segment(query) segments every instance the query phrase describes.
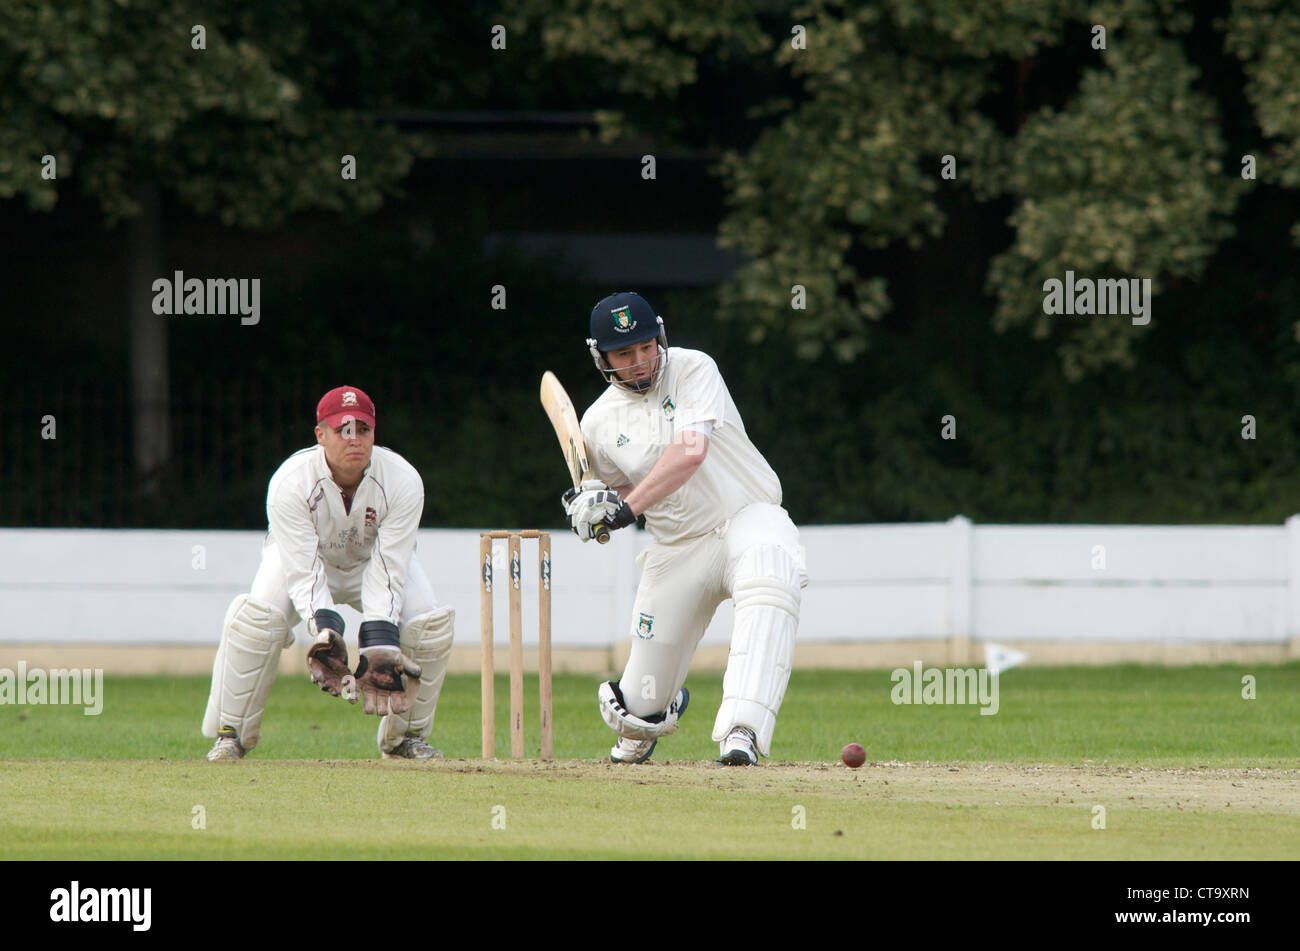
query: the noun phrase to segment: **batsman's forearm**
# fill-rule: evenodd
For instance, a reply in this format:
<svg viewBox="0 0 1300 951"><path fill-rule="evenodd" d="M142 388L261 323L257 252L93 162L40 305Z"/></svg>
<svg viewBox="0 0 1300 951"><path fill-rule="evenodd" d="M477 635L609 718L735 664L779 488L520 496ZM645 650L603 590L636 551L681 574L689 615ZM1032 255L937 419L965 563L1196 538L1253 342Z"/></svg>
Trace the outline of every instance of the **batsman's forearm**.
<svg viewBox="0 0 1300 951"><path fill-rule="evenodd" d="M674 443L667 448L643 481L623 498L638 517L647 509L682 487L697 470L704 459L702 454L690 451L682 443Z"/></svg>

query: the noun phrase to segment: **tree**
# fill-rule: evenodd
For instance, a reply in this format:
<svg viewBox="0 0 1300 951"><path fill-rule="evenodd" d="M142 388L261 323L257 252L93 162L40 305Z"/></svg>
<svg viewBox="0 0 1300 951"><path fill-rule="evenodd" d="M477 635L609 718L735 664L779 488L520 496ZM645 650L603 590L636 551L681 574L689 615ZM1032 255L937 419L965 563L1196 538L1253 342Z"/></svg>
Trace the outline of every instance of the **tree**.
<svg viewBox="0 0 1300 951"><path fill-rule="evenodd" d="M34 210L50 210L68 180L101 207L107 225L134 218L126 232L130 260L125 289L130 314L133 394L134 464L145 493L157 492L159 476L169 457L166 325L150 312L152 279L161 273L160 196L165 193L227 225L264 228L279 224L295 212L314 209L359 213L374 209L405 175L413 160L409 148L394 130L378 126L354 110L332 108L277 66L293 40L269 51L259 46L255 21L233 9L198 19L178 0L156 0L135 4L98 0L55 6L35 0L17 0L0 8L0 105L6 120L0 128L0 198L20 197ZM362 172L344 178L344 155L359 163ZM275 36L301 36L290 30Z"/></svg>
<svg viewBox="0 0 1300 951"><path fill-rule="evenodd" d="M411 155L396 131L376 126L359 112L331 108L289 75L230 10L199 19L177 0L153 0L132 4L103 0L67 5L18 0L0 7L0 105L7 120L0 128L0 198L21 197L34 209L51 209L67 180L98 202L109 225L140 211L133 189L141 183L156 184L200 213L212 214L229 226L268 227L306 209L364 212L375 208L409 169ZM343 153L357 154L364 173L347 182L339 174ZM42 178L42 155L56 158L57 178Z"/></svg>
<svg viewBox="0 0 1300 951"><path fill-rule="evenodd" d="M517 0L507 6L557 61L627 65L619 128L667 129L657 113L699 91L724 65L767 79L726 87L751 119L768 120L761 132L737 123L722 166L732 208L720 229L720 242L750 257L723 291L722 313L748 321L754 341L780 330L809 359L828 349L849 362L864 352L876 323L895 305L876 256L885 249L919 248L948 232L953 204L972 198L983 210L982 239L995 241L984 287L996 298L995 325L1057 340L1062 367L1072 380L1110 365L1131 366L1140 328L1120 319L1065 322L1045 316L1043 282L1072 269L1091 278L1150 278L1155 292L1198 277L1231 228L1237 202L1257 184L1241 176L1240 151L1260 158L1260 182L1293 190L1300 182L1300 124L1292 99L1300 77L1300 14L1285 0L1233 0L1220 19L1194 18L1206 5L1170 0L1109 0L1083 8L1061 0L1029 4L1014 0L881 0L857 5L811 0L790 13L762 0L733 0L702 10L688 0L634 0L613 6ZM1236 105L1233 70L1243 69L1256 126L1225 115L1224 103ZM775 72L793 85L786 95L770 95ZM806 309L792 308L793 286L806 290ZM942 177L946 155L956 178Z"/></svg>

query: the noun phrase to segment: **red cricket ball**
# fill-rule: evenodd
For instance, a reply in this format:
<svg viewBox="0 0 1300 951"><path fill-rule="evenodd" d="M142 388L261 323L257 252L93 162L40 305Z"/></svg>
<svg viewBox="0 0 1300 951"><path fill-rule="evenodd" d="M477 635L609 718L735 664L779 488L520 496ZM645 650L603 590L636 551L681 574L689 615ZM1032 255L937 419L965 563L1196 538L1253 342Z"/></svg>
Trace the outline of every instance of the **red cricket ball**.
<svg viewBox="0 0 1300 951"><path fill-rule="evenodd" d="M841 758L844 763L851 768L856 768L862 766L866 760L866 753L864 747L857 743L851 743L843 747L841 754Z"/></svg>

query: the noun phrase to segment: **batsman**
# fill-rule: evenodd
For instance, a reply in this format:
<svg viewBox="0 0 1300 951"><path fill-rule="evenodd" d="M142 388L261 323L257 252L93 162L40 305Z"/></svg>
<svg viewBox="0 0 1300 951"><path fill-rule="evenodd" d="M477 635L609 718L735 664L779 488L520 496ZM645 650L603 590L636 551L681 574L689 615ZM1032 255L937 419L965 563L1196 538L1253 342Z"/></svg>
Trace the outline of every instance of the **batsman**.
<svg viewBox="0 0 1300 951"><path fill-rule="evenodd" d="M783 507L780 480L746 434L744 424L714 360L702 351L668 347L663 320L640 295L622 291L599 301L590 313L589 352L608 386L582 417L581 430L590 464L590 477L564 495L564 506L574 532L585 541L633 524L643 514L652 542L638 559L641 575L630 622L631 654L621 680L602 684L597 694L602 717L619 737L609 754L615 763L645 763L660 738L675 731L690 699L684 684L693 654L718 606L730 596L736 612L720 705L711 738L719 743L720 765L755 765L768 754L791 670L802 590L807 584L804 554L794 525Z"/></svg>
<svg viewBox="0 0 1300 951"><path fill-rule="evenodd" d="M379 715L378 746L383 758L436 759L443 756L427 742L452 647L454 611L438 602L414 553L424 499L423 482L414 467L394 451L375 445L375 406L361 389L343 385L326 393L317 405L316 445L296 452L271 477L267 497L268 531L250 592L236 596L226 613L201 732L215 742L206 759L217 762L241 760L259 741L263 712L277 672L281 651L293 642L292 628L304 618L311 642L306 663L312 680L326 693L355 702L364 697L364 713ZM349 604L361 612L355 673L350 667L339 604Z"/></svg>

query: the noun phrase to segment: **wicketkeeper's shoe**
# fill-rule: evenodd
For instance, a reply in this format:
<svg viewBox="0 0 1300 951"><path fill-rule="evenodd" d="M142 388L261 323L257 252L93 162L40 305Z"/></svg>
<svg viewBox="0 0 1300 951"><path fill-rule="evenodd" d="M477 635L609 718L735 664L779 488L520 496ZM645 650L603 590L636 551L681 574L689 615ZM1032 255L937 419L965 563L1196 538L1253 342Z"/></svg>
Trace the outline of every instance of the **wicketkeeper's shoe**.
<svg viewBox="0 0 1300 951"><path fill-rule="evenodd" d="M206 760L214 762L233 762L244 758L246 752L240 743L236 732L233 728L228 726L220 729L216 740L212 748L206 755Z"/></svg>
<svg viewBox="0 0 1300 951"><path fill-rule="evenodd" d="M717 762L721 765L758 765L758 754L756 748L756 735L752 729L745 727L734 727L720 744L720 756Z"/></svg>
<svg viewBox="0 0 1300 951"><path fill-rule="evenodd" d="M649 759L657 743L657 738L641 740L621 737L610 752L611 762L626 764L639 764ZM689 691L682 687L668 712L675 712L679 719L689 706Z"/></svg>
<svg viewBox="0 0 1300 951"><path fill-rule="evenodd" d="M408 733L398 745L391 750L382 752L382 759L413 759L417 760L430 759L443 759L444 755L442 751L432 747L425 739L414 733Z"/></svg>

